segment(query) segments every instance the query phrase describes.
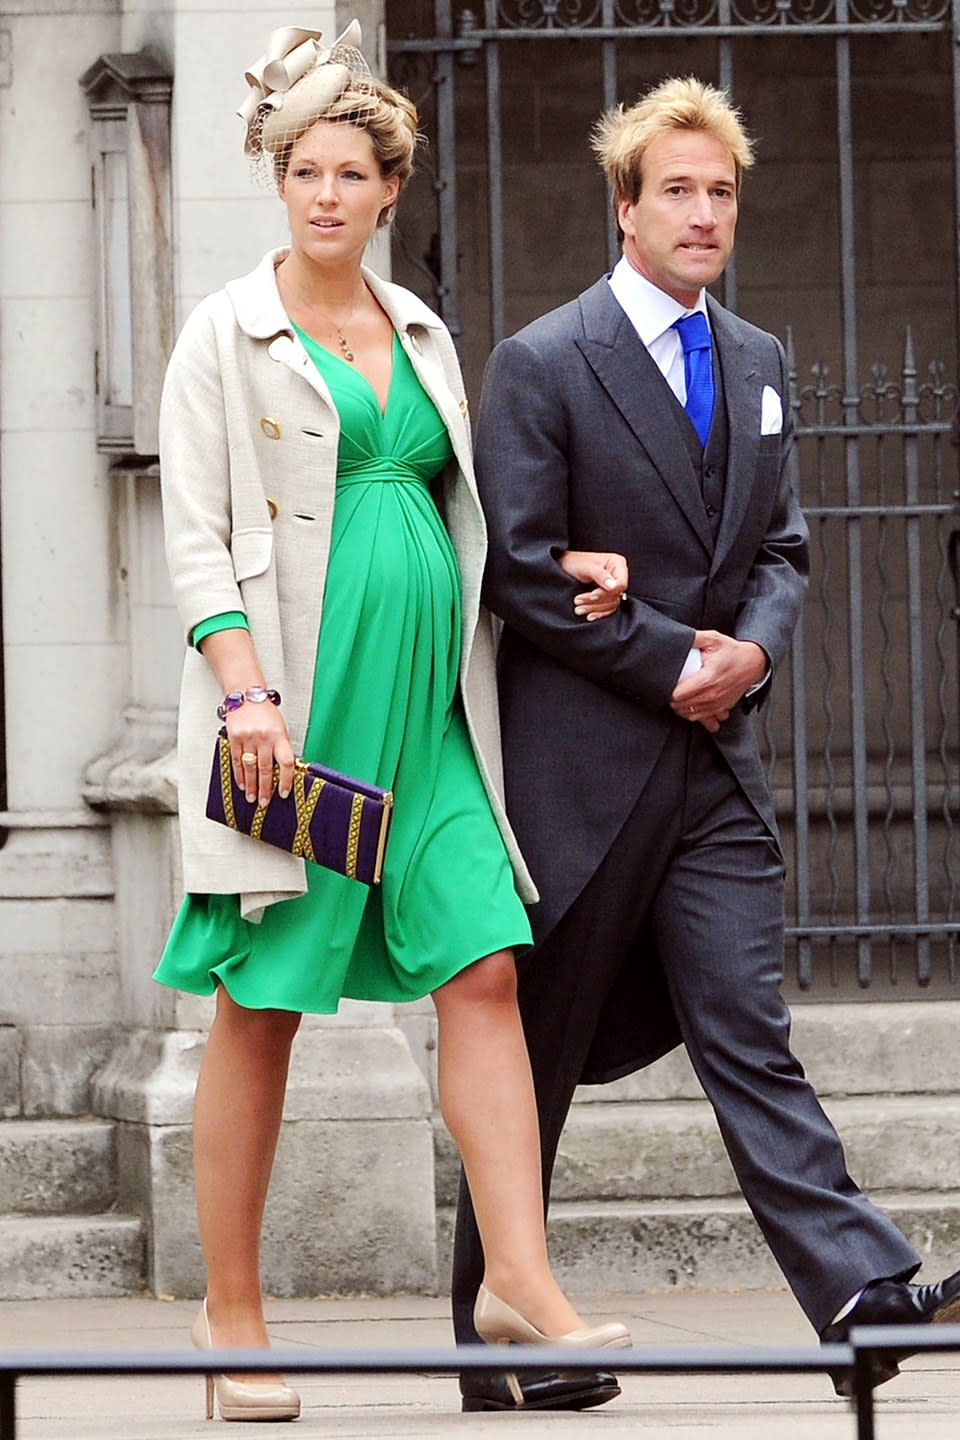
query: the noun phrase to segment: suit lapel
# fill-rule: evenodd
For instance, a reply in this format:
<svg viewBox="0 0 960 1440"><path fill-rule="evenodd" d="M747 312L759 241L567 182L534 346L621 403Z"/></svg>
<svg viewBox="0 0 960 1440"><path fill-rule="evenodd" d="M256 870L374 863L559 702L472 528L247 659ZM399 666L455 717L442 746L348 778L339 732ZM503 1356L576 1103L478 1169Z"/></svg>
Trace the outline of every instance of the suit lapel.
<svg viewBox="0 0 960 1440"><path fill-rule="evenodd" d="M610 289L605 278L579 297L584 334L577 343L589 365L636 437L709 555L713 550L713 543L697 478L670 407L665 380Z"/></svg>
<svg viewBox="0 0 960 1440"><path fill-rule="evenodd" d="M710 320L722 371L728 422L728 445L725 492L720 526L713 556L712 572L716 571L728 553L741 527L750 502L757 474L760 433L760 388L757 378L757 361L735 325L734 317L708 297Z"/></svg>

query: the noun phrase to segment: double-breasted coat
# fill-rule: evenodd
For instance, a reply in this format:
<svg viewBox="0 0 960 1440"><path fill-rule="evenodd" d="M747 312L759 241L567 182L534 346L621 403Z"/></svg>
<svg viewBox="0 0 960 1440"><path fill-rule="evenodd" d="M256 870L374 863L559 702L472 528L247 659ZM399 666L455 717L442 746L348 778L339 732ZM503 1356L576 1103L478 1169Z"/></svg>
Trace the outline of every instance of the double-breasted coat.
<svg viewBox="0 0 960 1440"><path fill-rule="evenodd" d="M167 556L177 604L188 640L195 625L218 613L245 611L266 682L279 690L292 745L299 754L308 722L335 495L339 418L328 388L291 327L278 291L274 270L286 251L269 252L254 271L200 302L183 327L170 361L160 407L160 463ZM467 404L454 345L442 321L413 294L364 270L366 282L389 318L420 381L446 424L454 455L436 495L457 555L463 592L460 684L467 725L489 800L508 849L521 899L537 896L504 813L492 620L480 599L487 535L473 474ZM243 915L256 919L266 905L306 890L304 861L207 821L204 811L221 697L210 667L188 643L183 672L178 736L180 811L184 886L189 892L240 893Z"/></svg>

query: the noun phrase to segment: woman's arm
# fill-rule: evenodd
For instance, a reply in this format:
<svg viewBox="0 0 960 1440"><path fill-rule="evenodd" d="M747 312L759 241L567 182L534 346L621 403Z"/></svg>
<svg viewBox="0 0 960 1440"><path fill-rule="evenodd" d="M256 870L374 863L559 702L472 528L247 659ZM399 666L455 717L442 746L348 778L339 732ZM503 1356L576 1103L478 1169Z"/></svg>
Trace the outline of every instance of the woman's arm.
<svg viewBox="0 0 960 1440"><path fill-rule="evenodd" d="M188 637L212 617L243 611L243 600L235 575L231 544L232 519L229 451L221 374L209 303L201 306L189 317L175 347L166 374L160 412L161 483L167 556L174 591ZM280 767L279 791L288 795L293 782L293 755L283 715L273 703L247 701L225 715L234 774L249 800L266 803L271 796L274 758ZM222 694L270 684L270 677L264 677L249 630L234 626L207 631L198 647L215 675ZM256 754L257 764L243 768L242 754Z"/></svg>
<svg viewBox="0 0 960 1440"><path fill-rule="evenodd" d="M282 798L291 792L294 770L294 757L282 711L270 701L258 702L248 700L227 714L225 720L234 775L249 801L257 800L264 806L271 798L274 758L280 769L278 789ZM223 694L267 685L248 629L230 628L211 633L200 643L201 652L213 671ZM257 755L257 765L243 766L241 757L244 753Z"/></svg>
<svg viewBox="0 0 960 1440"><path fill-rule="evenodd" d="M576 580L596 587L574 597L574 613L591 621L613 614L618 609L629 582L629 571L625 557L614 552L596 552L567 550L558 556L559 563L566 573Z"/></svg>

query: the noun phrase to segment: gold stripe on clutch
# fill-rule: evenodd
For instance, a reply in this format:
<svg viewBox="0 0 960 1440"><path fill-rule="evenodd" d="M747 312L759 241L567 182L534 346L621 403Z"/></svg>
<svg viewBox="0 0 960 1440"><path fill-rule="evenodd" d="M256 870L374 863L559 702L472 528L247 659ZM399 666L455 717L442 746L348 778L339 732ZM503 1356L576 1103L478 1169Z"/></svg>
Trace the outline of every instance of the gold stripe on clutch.
<svg viewBox="0 0 960 1440"><path fill-rule="evenodd" d="M351 813L348 837L345 874L350 878L356 878L360 831L363 809L364 797L359 793L355 793L351 805Z"/></svg>
<svg viewBox="0 0 960 1440"><path fill-rule="evenodd" d="M267 811L268 805L258 804L251 821L250 836L254 839L260 838Z"/></svg>
<svg viewBox="0 0 960 1440"><path fill-rule="evenodd" d="M221 738L219 742L220 772L224 816L227 824L235 830L239 828L237 824L232 795L231 770L229 743Z"/></svg>
<svg viewBox="0 0 960 1440"><path fill-rule="evenodd" d="M388 830L393 804L393 793L388 791L384 794L377 848L374 867L373 884L381 883L383 863Z"/></svg>
<svg viewBox="0 0 960 1440"><path fill-rule="evenodd" d="M258 804L251 822L250 837L256 839L260 839L269 803L265 804ZM279 780L279 766L275 764L273 769L271 797L276 790Z"/></svg>
<svg viewBox="0 0 960 1440"><path fill-rule="evenodd" d="M312 847L309 827L325 782L321 777L315 777L309 793L306 792L306 767L298 765L295 772L294 785L294 795L297 824L292 853L314 863L318 863Z"/></svg>

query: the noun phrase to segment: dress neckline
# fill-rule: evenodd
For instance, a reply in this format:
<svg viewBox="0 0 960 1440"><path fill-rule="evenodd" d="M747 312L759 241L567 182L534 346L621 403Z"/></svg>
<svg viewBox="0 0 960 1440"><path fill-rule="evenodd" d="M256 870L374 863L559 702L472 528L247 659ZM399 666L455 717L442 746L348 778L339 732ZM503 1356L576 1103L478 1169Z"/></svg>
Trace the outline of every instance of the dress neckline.
<svg viewBox="0 0 960 1440"><path fill-rule="evenodd" d="M321 357L325 357L334 363L347 373L357 378L372 396L375 408L381 420L385 419L390 405L397 369L396 363L398 339L397 332L392 330L391 357L391 368L384 406L381 410L379 398L369 378L354 364L348 362L341 356L321 344L294 322L290 320L292 327L301 340L316 365Z"/></svg>

